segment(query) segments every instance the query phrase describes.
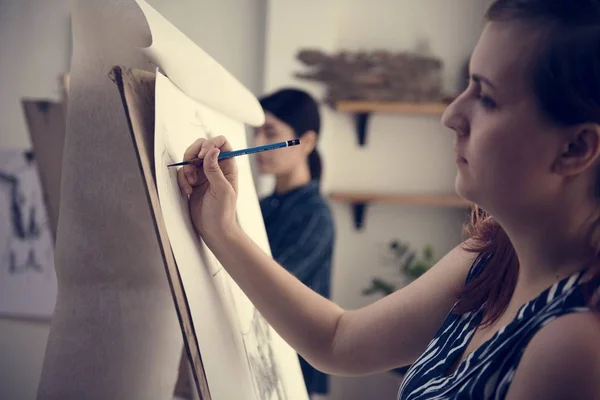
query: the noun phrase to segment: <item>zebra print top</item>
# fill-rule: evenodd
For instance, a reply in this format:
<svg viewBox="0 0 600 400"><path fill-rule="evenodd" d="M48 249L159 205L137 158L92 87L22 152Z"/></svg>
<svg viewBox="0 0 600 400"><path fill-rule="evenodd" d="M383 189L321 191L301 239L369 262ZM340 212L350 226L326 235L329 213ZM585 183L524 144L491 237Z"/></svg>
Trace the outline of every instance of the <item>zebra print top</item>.
<svg viewBox="0 0 600 400"><path fill-rule="evenodd" d="M502 328L467 357L451 375L446 373L463 353L483 316L481 310L461 315L450 313L424 352L407 371L398 393L398 400L433 399L504 399L507 393L521 358L529 341L540 329L555 318L569 313L589 311L580 280L585 271L581 271L558 282L545 290L537 297L522 306L514 320ZM467 277L467 282L472 279L483 269L488 258L484 257L474 263Z"/></svg>

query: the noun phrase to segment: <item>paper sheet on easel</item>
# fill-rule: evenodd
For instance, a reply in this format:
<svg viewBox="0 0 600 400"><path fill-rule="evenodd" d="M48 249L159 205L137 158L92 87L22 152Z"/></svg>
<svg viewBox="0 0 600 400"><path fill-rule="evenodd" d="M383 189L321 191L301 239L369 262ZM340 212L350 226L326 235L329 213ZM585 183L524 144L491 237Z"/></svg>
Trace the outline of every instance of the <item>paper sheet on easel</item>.
<svg viewBox="0 0 600 400"><path fill-rule="evenodd" d="M175 168L166 168L167 164L180 161L187 146L198 138L224 133L234 148L246 147L245 131L243 124L192 100L182 92L164 75L157 73L156 85L155 156L155 166L157 185L161 207L170 241L185 288L193 319L212 398L219 399L240 398L261 400L308 399L296 353L268 326L243 293L206 247L198 241L190 220L187 200L181 193L177 184ZM243 228L265 251L269 252L268 243L257 197L254 187L248 157L239 157L238 162L240 184L238 206L238 219ZM236 383L231 385L232 377Z"/></svg>
<svg viewBox="0 0 600 400"><path fill-rule="evenodd" d="M186 148L197 138L221 134L226 136L235 149L247 148L244 124L259 126L264 122L264 114L257 99L227 71L166 20L143 0L138 0L152 34L152 45L141 50L166 74L157 71L155 95L155 169L157 188L165 225L189 305L211 398L217 399L294 400L307 400L308 396L296 352L270 327L206 246L199 242L191 223L186 199L181 193L177 184L175 168L166 168L169 163L181 161ZM239 168L238 220L244 230L270 255L270 250L248 158L242 157L237 159Z"/></svg>

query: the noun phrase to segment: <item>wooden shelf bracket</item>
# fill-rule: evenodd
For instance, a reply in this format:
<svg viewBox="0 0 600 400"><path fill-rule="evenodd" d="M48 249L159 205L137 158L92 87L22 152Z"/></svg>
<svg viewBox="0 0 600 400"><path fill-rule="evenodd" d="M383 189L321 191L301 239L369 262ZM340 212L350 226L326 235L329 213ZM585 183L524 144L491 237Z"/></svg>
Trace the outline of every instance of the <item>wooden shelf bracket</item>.
<svg viewBox="0 0 600 400"><path fill-rule="evenodd" d="M360 230L363 228L364 224L364 220L367 203L365 202L355 202L351 204L353 216L354 226L356 230Z"/></svg>
<svg viewBox="0 0 600 400"><path fill-rule="evenodd" d="M355 114L356 127L356 131L358 139L359 146L363 147L366 143L366 137L368 125L368 121L370 116L370 112L360 112Z"/></svg>

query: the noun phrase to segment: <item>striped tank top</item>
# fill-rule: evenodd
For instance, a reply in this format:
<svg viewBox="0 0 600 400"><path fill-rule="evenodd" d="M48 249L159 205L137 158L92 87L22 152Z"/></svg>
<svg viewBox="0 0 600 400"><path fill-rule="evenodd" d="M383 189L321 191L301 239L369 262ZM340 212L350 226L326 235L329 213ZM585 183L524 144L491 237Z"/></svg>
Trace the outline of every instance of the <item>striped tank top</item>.
<svg viewBox="0 0 600 400"><path fill-rule="evenodd" d="M571 313L590 311L580 280L585 271L581 271L558 282L545 290L537 297L523 305L512 322L503 327L459 364L458 368L451 374L446 373L464 352L483 317L481 310L460 315L450 312L433 339L424 352L407 371L398 393L398 400L435 399L504 399L507 393L521 358L529 341L544 326L555 318ZM481 257L473 265L467 277L467 282L474 278L484 267L488 257Z"/></svg>

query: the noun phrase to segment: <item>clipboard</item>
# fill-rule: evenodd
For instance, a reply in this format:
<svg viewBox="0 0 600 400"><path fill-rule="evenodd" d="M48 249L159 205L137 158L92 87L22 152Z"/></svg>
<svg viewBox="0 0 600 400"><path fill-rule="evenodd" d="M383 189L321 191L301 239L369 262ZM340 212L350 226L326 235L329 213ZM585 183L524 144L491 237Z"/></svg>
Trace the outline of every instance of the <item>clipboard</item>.
<svg viewBox="0 0 600 400"><path fill-rule="evenodd" d="M148 204L153 220L154 227L159 243L162 260L174 302L183 337L184 348L188 358L195 387L201 400L211 400L208 384L189 306L181 277L179 273L169 240L160 206L155 178L153 150L154 146L155 98L155 73L121 66L116 66L110 71L109 76L115 83L119 91L136 154L139 170L143 180ZM186 373L180 369L180 377Z"/></svg>

